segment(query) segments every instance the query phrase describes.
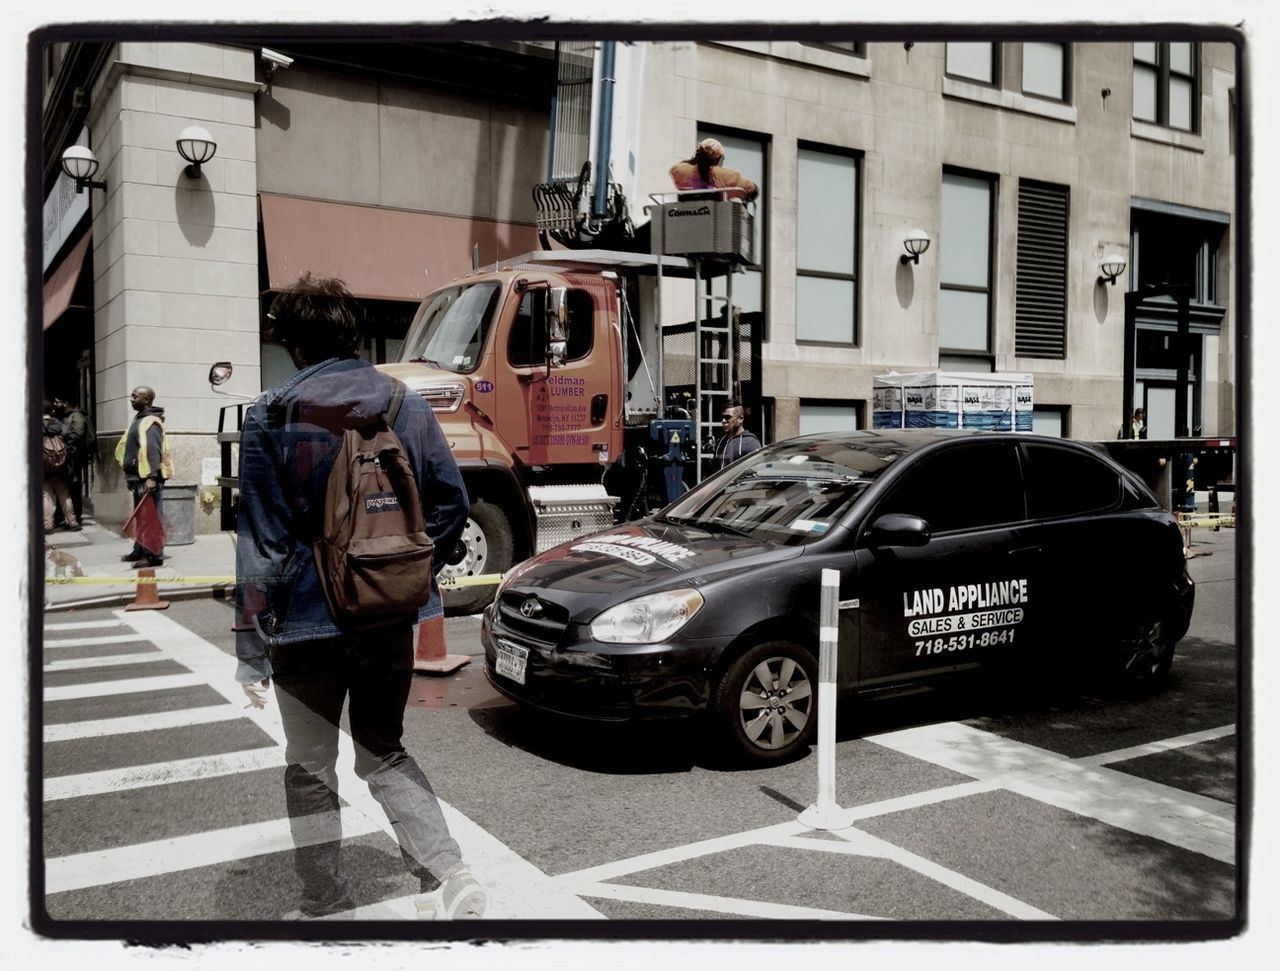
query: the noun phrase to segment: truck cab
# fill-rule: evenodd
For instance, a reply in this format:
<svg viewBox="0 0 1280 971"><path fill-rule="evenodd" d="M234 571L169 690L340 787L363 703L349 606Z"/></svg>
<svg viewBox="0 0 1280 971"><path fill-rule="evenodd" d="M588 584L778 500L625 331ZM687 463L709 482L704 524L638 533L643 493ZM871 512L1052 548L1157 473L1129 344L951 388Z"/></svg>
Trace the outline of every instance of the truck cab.
<svg viewBox="0 0 1280 971"><path fill-rule="evenodd" d="M452 282L424 298L411 325L398 362L379 366L430 402L467 484L472 511L464 538L465 556L440 574L465 584L445 593L450 612L476 611L492 598L494 583L480 580L468 587L468 578L494 577L547 545L539 540L539 489L578 498L579 528L612 526L614 501L628 492L615 469L628 443L657 413L658 396L651 363L658 357L657 327L634 327L632 304L647 306L654 296L638 278L636 263L651 268L661 258L642 254L568 253L551 251L519 257ZM601 486L607 478L614 487L613 500ZM677 271L686 261L671 261Z"/></svg>

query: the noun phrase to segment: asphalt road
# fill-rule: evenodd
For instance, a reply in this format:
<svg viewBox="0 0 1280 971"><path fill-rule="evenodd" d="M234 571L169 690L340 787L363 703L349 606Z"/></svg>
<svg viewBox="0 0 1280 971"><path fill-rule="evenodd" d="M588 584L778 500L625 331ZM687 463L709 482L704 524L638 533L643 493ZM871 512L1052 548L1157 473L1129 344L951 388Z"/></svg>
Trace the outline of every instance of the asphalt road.
<svg viewBox="0 0 1280 971"><path fill-rule="evenodd" d="M417 677L406 720L406 742L447 806L451 826L477 871L494 889L494 918L724 921L735 937L772 934L761 919L834 919L834 934L885 936L928 929L916 922L965 921L973 936L1001 935L1017 924L1034 936L1071 937L1081 922L1119 922L1107 936L1222 935L1237 912L1237 689L1234 532L1196 532L1197 608L1166 688L1137 698L1074 680L970 682L894 700L852 701L840 711L836 755L837 802L853 814L853 826L834 833L809 831L795 817L816 798L816 753L768 769L731 769L703 744L698 726L603 726L531 715L502 700L483 679L476 617L447 621L448 651L476 659L450 678ZM244 709L232 679L230 607L216 601L191 601L160 612L89 611L50 615L46 627L42 821L50 916L55 920L272 920L298 904L284 807L279 724ZM366 919L396 919L413 890L382 816L352 776L341 791L352 805L344 860ZM542 927L507 924L505 934Z"/></svg>

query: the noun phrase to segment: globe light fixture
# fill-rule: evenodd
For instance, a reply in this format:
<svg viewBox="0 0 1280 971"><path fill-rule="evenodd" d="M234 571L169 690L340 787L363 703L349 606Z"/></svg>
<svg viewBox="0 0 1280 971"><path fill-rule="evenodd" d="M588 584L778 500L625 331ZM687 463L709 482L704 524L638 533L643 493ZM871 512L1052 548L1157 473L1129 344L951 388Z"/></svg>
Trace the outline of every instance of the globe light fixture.
<svg viewBox="0 0 1280 971"><path fill-rule="evenodd" d="M63 172L70 178L74 180L77 194L82 193L86 187L106 190L107 186L106 181L93 181L93 177L101 166L93 151L83 145L72 145L63 152L60 162Z"/></svg>
<svg viewBox="0 0 1280 971"><path fill-rule="evenodd" d="M1117 253L1110 253L1103 257L1100 265L1101 273L1097 282L1101 284L1106 283L1114 286L1117 278L1125 270L1127 263L1125 256Z"/></svg>
<svg viewBox="0 0 1280 971"><path fill-rule="evenodd" d="M903 241L903 245L907 255L900 257L900 264L918 264L920 255L928 249L931 241L927 231L917 228L909 231Z"/></svg>
<svg viewBox="0 0 1280 971"><path fill-rule="evenodd" d="M200 166L214 157L218 145L208 131L198 126L189 126L180 133L176 143L179 154L190 164L183 170L189 178L200 178Z"/></svg>

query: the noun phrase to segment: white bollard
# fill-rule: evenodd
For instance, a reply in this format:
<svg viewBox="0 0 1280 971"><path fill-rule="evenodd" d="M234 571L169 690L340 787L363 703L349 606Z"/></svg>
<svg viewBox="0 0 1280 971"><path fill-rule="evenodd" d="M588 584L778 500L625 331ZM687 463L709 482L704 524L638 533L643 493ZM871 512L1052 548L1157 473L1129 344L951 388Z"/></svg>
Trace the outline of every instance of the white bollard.
<svg viewBox="0 0 1280 971"><path fill-rule="evenodd" d="M837 570L823 569L821 577L819 678L817 700L817 745L818 781L817 801L800 814L798 821L809 828L827 831L843 829L853 825L853 812L840 808L835 797L835 738L837 691L836 685L839 609L839 574Z"/></svg>

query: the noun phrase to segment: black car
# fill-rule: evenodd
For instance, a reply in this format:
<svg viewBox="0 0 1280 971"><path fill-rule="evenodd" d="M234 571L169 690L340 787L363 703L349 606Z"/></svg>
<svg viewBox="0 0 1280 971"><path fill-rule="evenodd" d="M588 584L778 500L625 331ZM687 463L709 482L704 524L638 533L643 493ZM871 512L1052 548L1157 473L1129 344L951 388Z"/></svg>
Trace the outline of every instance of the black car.
<svg viewBox="0 0 1280 971"><path fill-rule="evenodd" d="M840 573L837 683L842 693L903 687L1008 660L1034 660L1038 670L1081 670L1089 664L1135 682L1153 682L1168 674L1176 643L1188 629L1194 597L1181 530L1144 483L1089 445L1031 435L932 430L814 433L752 452L652 517L567 543L525 561L507 574L482 622L486 674L499 692L528 706L593 719L620 720L708 713L727 746L755 761L781 761L809 742L816 724L821 572L832 568Z"/></svg>

